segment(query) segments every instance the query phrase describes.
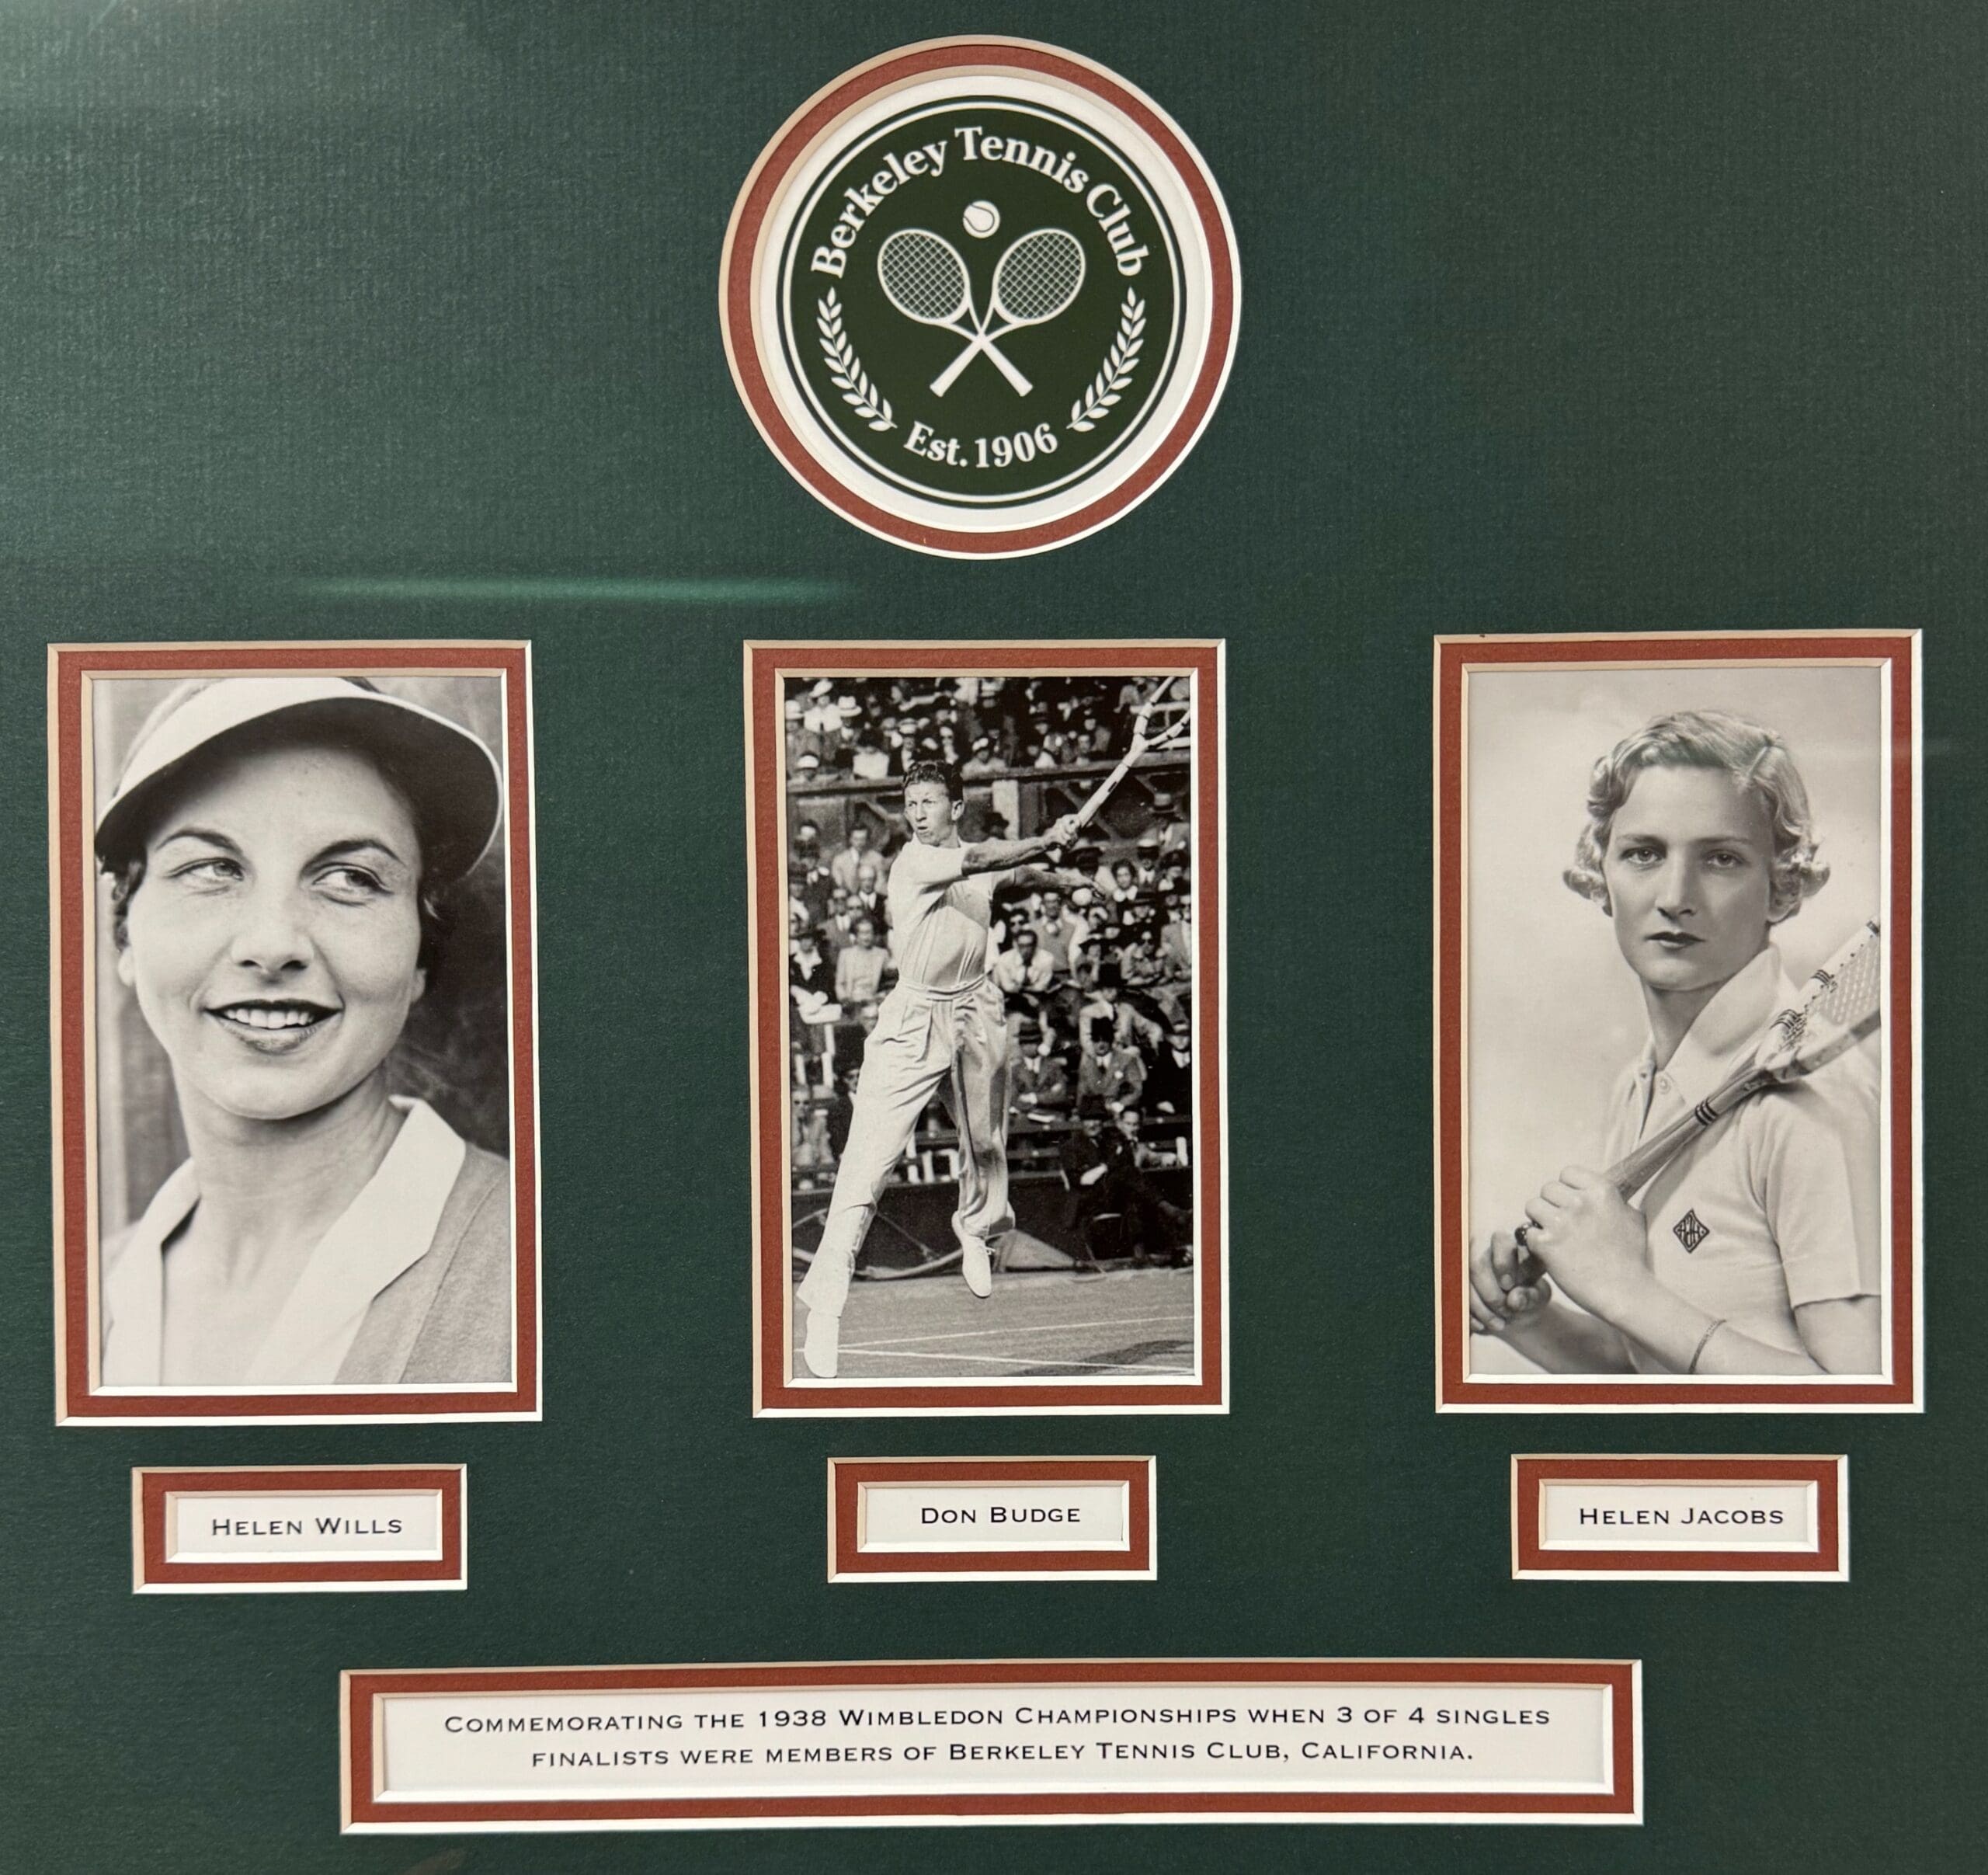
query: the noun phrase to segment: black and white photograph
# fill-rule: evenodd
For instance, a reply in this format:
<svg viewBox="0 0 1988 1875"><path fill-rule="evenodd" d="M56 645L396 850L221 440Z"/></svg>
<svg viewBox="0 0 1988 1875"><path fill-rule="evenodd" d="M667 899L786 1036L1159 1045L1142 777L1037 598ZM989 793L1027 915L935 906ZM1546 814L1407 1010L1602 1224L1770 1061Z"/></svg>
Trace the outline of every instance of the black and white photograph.
<svg viewBox="0 0 1988 1875"><path fill-rule="evenodd" d="M1910 1008L1892 997L1897 946L1911 947L1910 839L1897 847L1893 781L1912 751L1894 746L1890 667L1869 659L1559 664L1537 643L1537 661L1468 670L1462 741L1462 1017L1466 1377L1573 1384L1569 1400L1594 1404L1583 1383L1703 1383L1734 1404L1771 1404L1760 1386L1885 1386L1911 1368L1910 1206L1900 1242L1892 1181L1911 1174L1894 1156L1894 1103L1910 1095L1889 1078L1887 1042L1910 1033Z"/></svg>
<svg viewBox="0 0 1988 1875"><path fill-rule="evenodd" d="M794 1285L782 1317L786 1392L912 1383L937 1403L999 1385L1030 1404L1096 1400L1098 1387L1204 1389L1209 1383L1204 1292L1219 1279L1218 1205L1210 1205L1220 1010L1208 942L1218 926L1217 831L1197 809L1209 752L1196 746L1215 689L1198 670L1004 672L997 666L932 673L783 672L767 697L777 708L777 743L756 753L777 766L780 810L774 915L782 927L780 1258ZM770 1007L769 958L760 955L760 1009Z"/></svg>
<svg viewBox="0 0 1988 1875"><path fill-rule="evenodd" d="M325 658L308 665L87 674L78 725L87 728L88 798L61 817L87 835L91 891L87 1119L91 1144L85 1267L90 1410L283 1414L287 1403L338 1411L511 1411L535 1386L535 1262L531 1191L513 1176L517 1131L532 1124L528 1087L520 1109L512 1038L530 961L516 954L511 816L527 795L507 771L513 715L505 668L356 670Z"/></svg>

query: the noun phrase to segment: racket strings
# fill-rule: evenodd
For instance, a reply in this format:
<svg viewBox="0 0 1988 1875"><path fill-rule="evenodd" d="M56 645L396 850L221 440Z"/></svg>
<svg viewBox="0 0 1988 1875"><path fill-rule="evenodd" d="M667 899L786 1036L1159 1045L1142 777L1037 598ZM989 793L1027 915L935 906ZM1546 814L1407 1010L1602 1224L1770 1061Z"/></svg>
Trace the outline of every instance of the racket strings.
<svg viewBox="0 0 1988 1875"><path fill-rule="evenodd" d="M995 298L1006 317L1016 322L1039 322L1060 314L1074 298L1083 281L1085 263L1082 248L1074 238L1061 230L1044 230L1019 240L1003 258L995 280Z"/></svg>
<svg viewBox="0 0 1988 1875"><path fill-rule="evenodd" d="M949 243L922 230L905 230L889 238L878 253L878 274L885 293L901 312L923 322L946 322L968 309L968 279L964 261Z"/></svg>
<svg viewBox="0 0 1988 1875"><path fill-rule="evenodd" d="M1802 1004L1780 1018L1785 1045L1798 1059L1833 1038L1872 1021L1879 1013L1882 983L1882 944L1875 928L1812 976Z"/></svg>
<svg viewBox="0 0 1988 1875"><path fill-rule="evenodd" d="M1185 740L1190 728L1190 705L1186 699L1159 703L1153 706L1147 722L1146 738L1149 746L1171 746Z"/></svg>
<svg viewBox="0 0 1988 1875"><path fill-rule="evenodd" d="M1812 978L1816 990L1804 1004L1804 1011L1811 1017L1840 1026L1851 1026L1878 1008L1882 983L1882 945L1875 931Z"/></svg>

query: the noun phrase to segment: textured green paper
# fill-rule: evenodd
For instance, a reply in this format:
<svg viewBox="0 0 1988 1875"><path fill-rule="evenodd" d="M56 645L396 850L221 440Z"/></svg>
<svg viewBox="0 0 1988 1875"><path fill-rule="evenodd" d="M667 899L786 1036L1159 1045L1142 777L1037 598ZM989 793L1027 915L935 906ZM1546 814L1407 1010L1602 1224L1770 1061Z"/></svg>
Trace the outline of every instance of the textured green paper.
<svg viewBox="0 0 1988 1875"><path fill-rule="evenodd" d="M0 833L15 869L0 948L0 1866L45 1875L931 1869L1730 1871L1958 1870L1978 1858L1985 1658L1978 1588L1983 1261L1967 1173L1980 1135L1983 645L1981 84L1988 23L1978 6L1435 4L791 6L490 0L179 6L19 0L1 16ZM1431 1411L1429 639L1437 631L1854 627L1925 628L1927 1399L1924 1418L1444 1418ZM546 1313L543 1425L57 1432L52 1427L43 694L49 639L529 635L536 663ZM1228 638L1233 1412L1205 1421L752 1421L741 638L1124 632ZM1645 1828L1104 1828L365 1840L336 1836L336 1673L349 1667L1009 1654L1518 1654L1548 1651L1646 1662ZM715 312L719 245L739 183L787 113L837 71L902 43L971 29L1043 37L1121 70L1180 120L1220 181L1237 228L1244 308L1235 374L1206 437L1154 499L1091 541L1036 558L973 567L925 558L864 536L803 492L759 440L727 377ZM1853 1579L1847 1587L1514 1584L1508 1579L1507 1456L1511 1450L1849 1452ZM464 1595L134 1598L127 1538L134 1463L468 1463L471 1589ZM829 1588L823 1581L823 1469L829 1453L1156 1452L1162 1574L1157 1584Z"/></svg>

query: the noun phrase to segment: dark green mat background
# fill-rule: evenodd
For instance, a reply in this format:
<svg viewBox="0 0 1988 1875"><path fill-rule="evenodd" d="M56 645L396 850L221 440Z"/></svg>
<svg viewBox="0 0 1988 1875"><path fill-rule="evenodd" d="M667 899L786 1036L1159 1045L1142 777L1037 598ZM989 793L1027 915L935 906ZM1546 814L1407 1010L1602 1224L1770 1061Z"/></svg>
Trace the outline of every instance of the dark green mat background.
<svg viewBox="0 0 1988 1875"><path fill-rule="evenodd" d="M0 843L13 872L0 949L0 1868L69 1872L930 1869L1513 1870L1948 1870L1979 1866L1983 1699L1979 1157L1984 534L1982 197L1988 16L1976 5L1183 5L391 4L113 5L15 0L0 18ZM1436 1418L1430 1407L1429 637L1438 630L1922 626L1926 629L1927 1415L1924 1418ZM58 639L528 635L537 657L547 1386L541 1427L54 1431L47 1204L43 645ZM749 1419L742 636L1224 634L1229 638L1234 1412L1212 1420L755 1424ZM340 1668L1010 1654L1490 1654L1549 1651L1646 1662L1646 1828L1156 1828L339 1840L335 1681ZM718 252L735 192L766 137L821 82L894 44L966 29L1044 37L1121 70L1178 117L1211 162L1235 216L1245 280L1240 356L1209 434L1158 496L1099 538L1020 563L940 563L872 541L803 494L757 440L728 381L714 316ZM1507 1454L1513 1449L1851 1452L1854 1580L1848 1587L1515 1585L1507 1578ZM137 1463L467 1460L474 1508L468 1595L134 1598L127 1580L128 1467ZM1157 1585L836 1588L821 1581L826 1453L1156 1451L1163 1574ZM603 604L311 598L299 579L549 575L812 582L802 599Z"/></svg>

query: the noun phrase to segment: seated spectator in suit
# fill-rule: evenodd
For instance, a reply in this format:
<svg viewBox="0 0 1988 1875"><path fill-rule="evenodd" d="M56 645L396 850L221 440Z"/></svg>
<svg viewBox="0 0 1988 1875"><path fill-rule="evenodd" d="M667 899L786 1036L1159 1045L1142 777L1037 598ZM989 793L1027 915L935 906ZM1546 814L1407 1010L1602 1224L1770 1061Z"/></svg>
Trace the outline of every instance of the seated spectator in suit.
<svg viewBox="0 0 1988 1875"><path fill-rule="evenodd" d="M1144 1059L1135 1045L1120 1042L1110 1025L1093 1021L1087 1031L1085 1052L1079 1068L1079 1100L1088 1096L1103 1101L1109 1110L1138 1106L1146 1075Z"/></svg>
<svg viewBox="0 0 1988 1875"><path fill-rule="evenodd" d="M1084 920L1065 907L1060 889L1048 885L1041 892L1041 909L1034 922L1041 950L1049 957L1053 969L1058 976L1069 974L1074 949L1081 945L1089 932Z"/></svg>
<svg viewBox="0 0 1988 1875"><path fill-rule="evenodd" d="M1193 1113L1194 1093L1191 1048L1191 1027L1184 1017L1177 1017L1170 1023L1166 1040L1148 1066L1142 1110L1149 1115L1187 1118Z"/></svg>
<svg viewBox="0 0 1988 1875"><path fill-rule="evenodd" d="M835 854L829 864L833 884L846 893L854 894L861 868L867 863L874 867L879 859L872 846L872 831L867 822L857 819L850 826L847 845Z"/></svg>
<svg viewBox="0 0 1988 1875"><path fill-rule="evenodd" d="M864 913L852 919L850 941L836 956L835 975L836 1000L850 1010L879 1001L890 958L880 943L875 920Z"/></svg>
<svg viewBox="0 0 1988 1875"><path fill-rule="evenodd" d="M866 862L857 869L856 884L850 895L850 916L867 915L875 920L880 934L888 932L887 901L880 885L880 872L875 863Z"/></svg>
<svg viewBox="0 0 1988 1875"><path fill-rule="evenodd" d="M1121 982L1128 988L1148 989L1164 981L1167 972L1159 956L1155 935L1149 925L1135 928L1127 934L1129 940L1119 951L1118 958Z"/></svg>
<svg viewBox="0 0 1988 1875"><path fill-rule="evenodd" d="M1045 1122L1070 1107L1072 1094L1069 1065L1054 1028L1046 1021L1041 1024L1037 1045L1011 1056L1010 1071L1014 1108L1019 1116Z"/></svg>

